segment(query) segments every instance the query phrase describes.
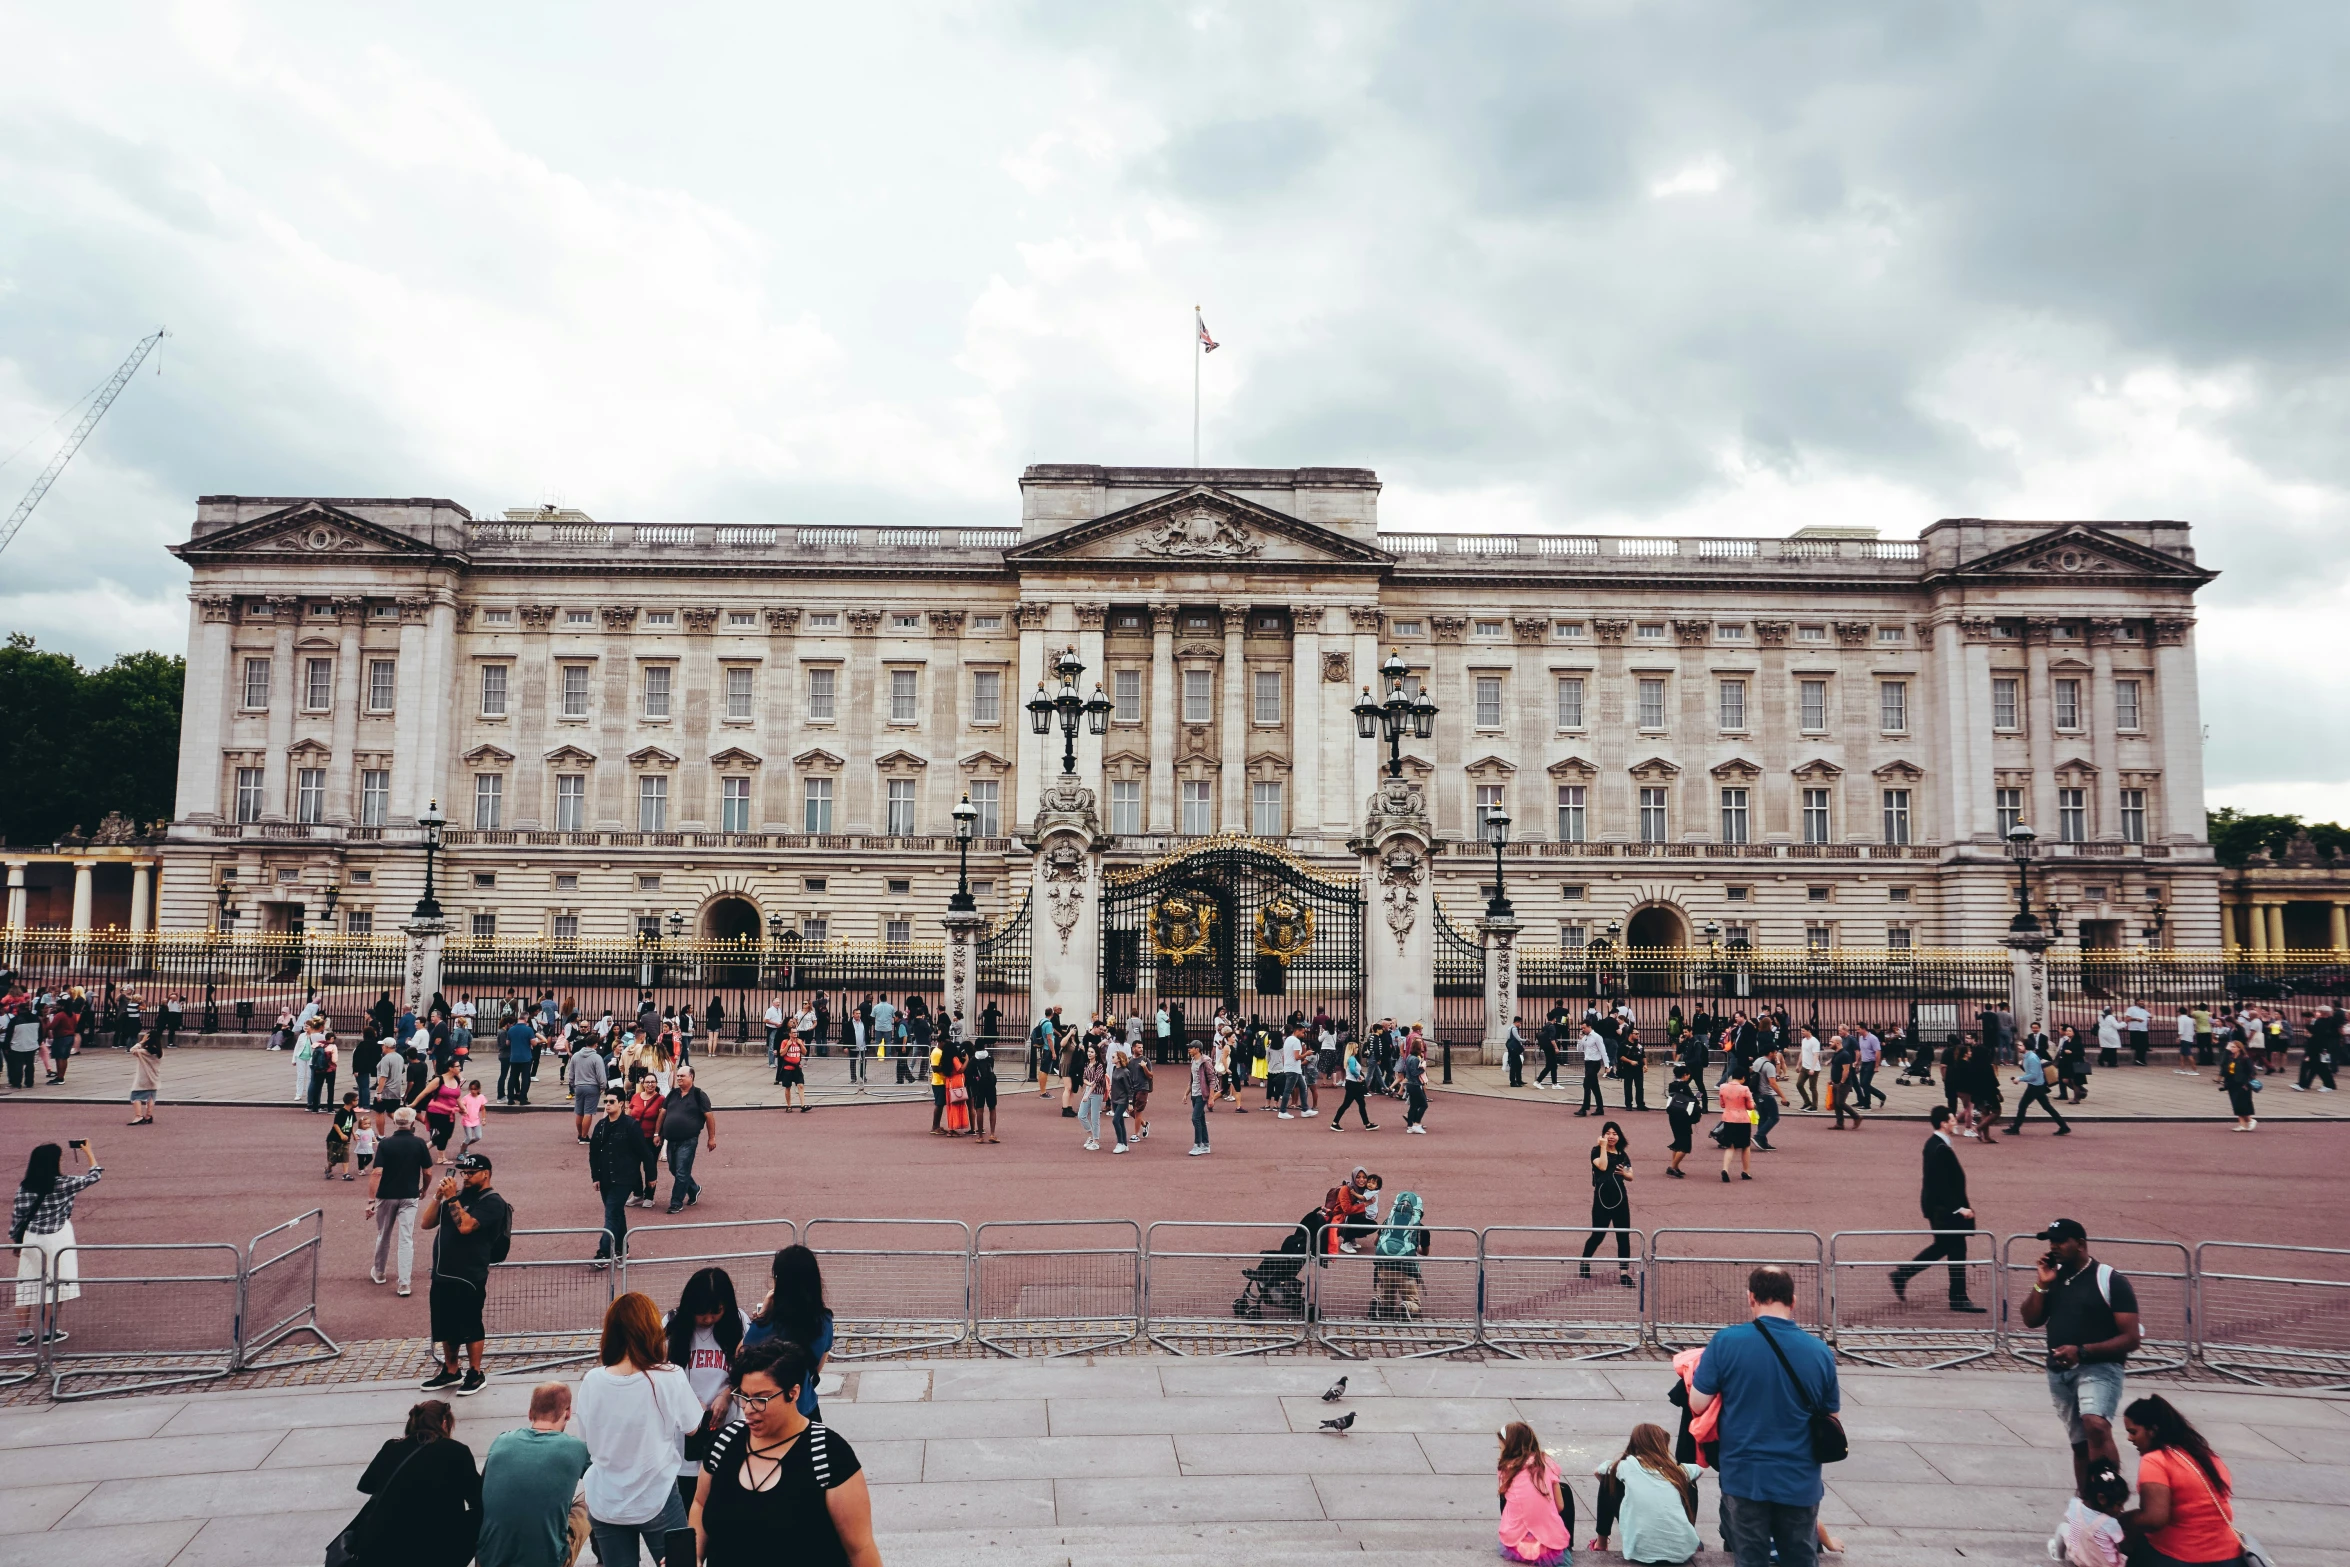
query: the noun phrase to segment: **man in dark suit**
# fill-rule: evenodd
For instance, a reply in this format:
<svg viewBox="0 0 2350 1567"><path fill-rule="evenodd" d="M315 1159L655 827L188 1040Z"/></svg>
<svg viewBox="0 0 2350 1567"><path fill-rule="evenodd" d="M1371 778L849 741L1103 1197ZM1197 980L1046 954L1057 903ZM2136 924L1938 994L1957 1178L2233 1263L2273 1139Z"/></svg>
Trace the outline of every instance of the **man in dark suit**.
<svg viewBox="0 0 2350 1567"><path fill-rule="evenodd" d="M1934 1260L1949 1261L1949 1308L1955 1312L1980 1314L1986 1309L1969 1300L1966 1276L1967 1238L1976 1228L1974 1211L1969 1204L1965 1173L1947 1129L1952 1114L1947 1106L1935 1106L1931 1115L1932 1132L1924 1145L1921 1211L1937 1237L1908 1266L1895 1270L1890 1279L1896 1295L1906 1299L1906 1286Z"/></svg>

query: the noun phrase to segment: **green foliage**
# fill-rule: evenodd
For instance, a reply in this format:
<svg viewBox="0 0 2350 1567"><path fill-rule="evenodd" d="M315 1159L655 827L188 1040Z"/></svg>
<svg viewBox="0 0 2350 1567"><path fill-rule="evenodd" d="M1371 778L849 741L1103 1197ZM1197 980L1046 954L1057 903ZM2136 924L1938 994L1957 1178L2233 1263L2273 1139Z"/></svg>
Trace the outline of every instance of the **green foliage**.
<svg viewBox="0 0 2350 1567"><path fill-rule="evenodd" d="M86 670L70 655L39 650L30 636L13 632L0 650L0 839L14 846L53 842L77 828L93 833L108 810L119 811L141 826L173 815L184 675L184 659L155 652L124 654L102 670Z"/></svg>
<svg viewBox="0 0 2350 1567"><path fill-rule="evenodd" d="M2230 807L2207 811L2207 834L2219 862L2231 866L2242 866L2253 853L2265 849L2272 858L2281 858L2298 831L2306 829L2320 856L2335 857L2350 849L2350 829L2331 822L2304 824L2298 815L2239 812Z"/></svg>

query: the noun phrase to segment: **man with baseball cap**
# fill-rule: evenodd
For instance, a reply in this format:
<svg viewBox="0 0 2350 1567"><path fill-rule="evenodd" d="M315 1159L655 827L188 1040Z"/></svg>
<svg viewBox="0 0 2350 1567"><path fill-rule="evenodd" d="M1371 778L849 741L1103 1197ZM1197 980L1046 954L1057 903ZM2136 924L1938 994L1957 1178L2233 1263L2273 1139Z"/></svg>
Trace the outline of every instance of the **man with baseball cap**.
<svg viewBox="0 0 2350 1567"><path fill-rule="evenodd" d="M2091 1257L2086 1229L2076 1220L2058 1217L2034 1237L2051 1244L2037 1262L2037 1280L2022 1302L2022 1318L2027 1327L2045 1327L2047 1378L2053 1404L2066 1425L2078 1487L2085 1483L2090 1466L2100 1461L2120 1464L2112 1426L2122 1406L2125 1363L2142 1339L2137 1300L2126 1276Z"/></svg>
<svg viewBox="0 0 2350 1567"><path fill-rule="evenodd" d="M487 1154L465 1152L449 1162L450 1173L433 1188L419 1215L419 1225L435 1235L429 1298L431 1337L441 1350L442 1367L420 1385L427 1390L451 1389L458 1397L478 1393L485 1383L482 1362L486 1338L484 1319L489 1268L506 1258L510 1245L513 1216L510 1205L490 1188L492 1165ZM468 1355L468 1368L460 1378L458 1357L461 1344Z"/></svg>

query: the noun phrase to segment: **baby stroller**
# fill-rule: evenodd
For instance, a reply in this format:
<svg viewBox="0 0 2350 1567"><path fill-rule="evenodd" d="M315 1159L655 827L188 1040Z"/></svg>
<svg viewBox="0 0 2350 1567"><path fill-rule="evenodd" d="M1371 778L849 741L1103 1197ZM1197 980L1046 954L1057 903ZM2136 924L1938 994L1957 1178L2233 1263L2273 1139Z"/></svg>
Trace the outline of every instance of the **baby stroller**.
<svg viewBox="0 0 2350 1567"><path fill-rule="evenodd" d="M1306 1295L1301 1276L1315 1237L1323 1221L1319 1208L1301 1220L1276 1249L1261 1252L1258 1264L1242 1270L1244 1289L1232 1304L1235 1317L1262 1318L1268 1305L1282 1312L1303 1312L1306 1307Z"/></svg>

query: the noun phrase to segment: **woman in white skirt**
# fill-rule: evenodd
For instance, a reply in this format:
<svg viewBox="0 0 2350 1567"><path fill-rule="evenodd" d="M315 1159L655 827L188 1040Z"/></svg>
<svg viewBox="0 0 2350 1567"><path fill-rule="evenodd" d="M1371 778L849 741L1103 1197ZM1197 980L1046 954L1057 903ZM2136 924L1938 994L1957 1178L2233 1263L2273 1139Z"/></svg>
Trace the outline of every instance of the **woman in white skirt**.
<svg viewBox="0 0 2350 1567"><path fill-rule="evenodd" d="M87 1167L84 1173L67 1177L62 1173L63 1149L53 1142L34 1147L14 1201L10 1242L20 1248L15 1299L19 1328L16 1343L28 1347L35 1339L44 1273L57 1281L55 1300L59 1304L79 1297L78 1270L72 1215L77 1195L100 1179L102 1173L87 1142L77 1140L73 1145ZM47 1343L62 1343L68 1337L54 1314L48 1324Z"/></svg>

